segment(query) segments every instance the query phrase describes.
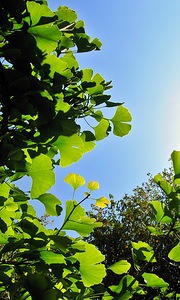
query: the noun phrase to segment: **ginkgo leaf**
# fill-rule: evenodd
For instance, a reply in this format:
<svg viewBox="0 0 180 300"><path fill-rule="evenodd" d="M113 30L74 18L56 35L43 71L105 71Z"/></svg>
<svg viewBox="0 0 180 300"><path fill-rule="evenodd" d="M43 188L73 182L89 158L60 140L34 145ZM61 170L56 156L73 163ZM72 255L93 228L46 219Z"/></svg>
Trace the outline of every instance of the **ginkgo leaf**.
<svg viewBox="0 0 180 300"><path fill-rule="evenodd" d="M60 206L61 202L57 197L52 194L48 193L46 194L40 195L38 199L40 202L44 204L46 211L49 215L54 216L58 216L60 213L62 209Z"/></svg>
<svg viewBox="0 0 180 300"><path fill-rule="evenodd" d="M79 160L83 155L83 149L82 151L83 146L83 142L81 138L78 135L74 134L76 135L68 136L60 136L54 144L55 145L57 146L60 152L60 164L62 167L66 167Z"/></svg>
<svg viewBox="0 0 180 300"><path fill-rule="evenodd" d="M99 221L98 223L95 218L91 218L87 216L85 209L80 205L79 205L77 201L68 200L67 202L66 200L66 213L65 218L63 223L64 223L63 229L68 230L73 230L83 236L87 236L90 232L92 232L94 228L99 227L102 225Z"/></svg>
<svg viewBox="0 0 180 300"><path fill-rule="evenodd" d="M142 275L142 276L144 279L148 287L157 288L164 287L168 287L169 284L166 282L161 278L155 274L151 273L146 273L145 271Z"/></svg>
<svg viewBox="0 0 180 300"><path fill-rule="evenodd" d="M149 262L156 262L156 260L154 256L154 251L152 247L147 243L145 242L139 241L137 242L131 242L131 244L133 248L133 253L137 256L135 257L139 260L141 260Z"/></svg>
<svg viewBox="0 0 180 300"><path fill-rule="evenodd" d="M87 187L90 191L99 189L99 183L96 181L90 181L87 186Z"/></svg>
<svg viewBox="0 0 180 300"><path fill-rule="evenodd" d="M52 163L51 159L47 156L43 154L41 154L33 159L32 160L32 165L27 164L28 173L31 177L32 179L32 183L31 192L30 194L31 198L37 198L41 195L45 193L54 185L55 181L55 175L52 168Z"/></svg>
<svg viewBox="0 0 180 300"><path fill-rule="evenodd" d="M94 127L95 135L97 141L101 140L108 136L108 131L107 133L109 126L109 121L105 119L102 119L96 127Z"/></svg>
<svg viewBox="0 0 180 300"><path fill-rule="evenodd" d="M101 208L105 208L109 203L110 205L110 202L107 198L103 196L103 197L96 199L96 204L95 205Z"/></svg>
<svg viewBox="0 0 180 300"><path fill-rule="evenodd" d="M101 253L94 245L86 243L87 242L78 242L85 246L85 251L83 252L77 252L74 256L80 263L80 271L82 278L83 283L85 287L89 287L96 284L99 284L105 276L106 274L105 266L103 264L99 264L106 258Z"/></svg>
<svg viewBox="0 0 180 300"><path fill-rule="evenodd" d="M31 22L31 26L38 24L38 23L42 17L52 17L56 16L54 14L47 5L40 4L36 2L32 1L27 1L27 7L28 11L30 14Z"/></svg>
<svg viewBox="0 0 180 300"><path fill-rule="evenodd" d="M44 260L47 264L51 265L52 264L66 264L66 262L64 257L65 256L59 253L55 253L51 251L43 250L40 252L40 258Z"/></svg>
<svg viewBox="0 0 180 300"><path fill-rule="evenodd" d="M127 260L121 260L108 267L108 269L109 269L115 273L116 274L120 275L124 273L128 273L126 272L130 269L131 265Z"/></svg>
<svg viewBox="0 0 180 300"><path fill-rule="evenodd" d="M150 202L150 204L153 209L153 214L154 214L157 221L158 222L160 222L164 215L164 203L163 203L159 201L154 200Z"/></svg>
<svg viewBox="0 0 180 300"><path fill-rule="evenodd" d="M120 107L119 105L114 116L111 120L111 123L112 121L114 127L113 129L113 133L118 136L123 137L123 136L128 134L131 129L131 125L127 123L130 122L132 119L132 117L128 110L128 109L121 105Z"/></svg>
<svg viewBox="0 0 180 300"><path fill-rule="evenodd" d="M85 180L82 176L78 174L71 173L69 174L65 177L64 181L73 187L74 191L78 188L84 185L85 184Z"/></svg>
<svg viewBox="0 0 180 300"><path fill-rule="evenodd" d="M172 248L168 255L169 258L174 261L179 262L180 262L180 242L173 248Z"/></svg>
<svg viewBox="0 0 180 300"><path fill-rule="evenodd" d="M180 172L180 151L176 151L174 150L171 155L172 163L173 161L173 166L175 174L179 174Z"/></svg>
<svg viewBox="0 0 180 300"><path fill-rule="evenodd" d="M69 136L60 136L54 144L56 146L57 146L60 152L60 164L62 167L66 167L78 161L86 152L90 151L94 148L95 144L96 143L90 142L86 142L84 141L84 137L81 137L76 134Z"/></svg>

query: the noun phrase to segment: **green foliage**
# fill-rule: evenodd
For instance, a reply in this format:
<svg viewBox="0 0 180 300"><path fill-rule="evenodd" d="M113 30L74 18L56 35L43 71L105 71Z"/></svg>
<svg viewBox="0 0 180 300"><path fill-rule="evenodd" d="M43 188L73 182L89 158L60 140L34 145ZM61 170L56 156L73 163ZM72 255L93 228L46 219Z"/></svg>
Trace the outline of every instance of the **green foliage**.
<svg viewBox="0 0 180 300"><path fill-rule="evenodd" d="M110 205L103 209L99 208L94 205L92 206L93 210L88 214L104 224L101 228L97 228L88 236L88 241L94 243L105 256L105 261L108 276L104 278L103 282L108 289L103 299L175 299L180 290L179 279L179 224L179 186L177 183L178 165L177 158L180 152L176 152L172 157L176 175L173 174L173 170L164 170L162 174L156 175L154 179L150 176L148 182L143 183L141 187L136 187L131 196L126 195L120 200L115 202L112 195L110 195ZM124 275L128 271L128 276L132 276L132 284L128 285ZM122 288L122 282L124 282L124 288Z"/></svg>
<svg viewBox="0 0 180 300"><path fill-rule="evenodd" d="M34 168L33 159L40 155L52 156L58 154L60 158L53 162L65 167L77 161L87 152L95 148L96 130L89 126L89 131L83 131L78 122L78 118L84 118L90 123L90 119L95 117L100 105L107 107L117 106L123 110L110 121L102 115L101 119L97 120L98 124L103 120L108 124L106 130L108 134L111 130L110 123L116 121L116 125L124 133L119 136L127 134L129 130L124 130L124 122L129 122L131 117L128 111L119 103L109 102L110 96L103 93L110 87L110 82L106 82L100 74L93 75L92 69L80 70L74 52L84 52L100 49L101 44L97 38L92 41L85 31L83 21L77 21L77 16L75 12L67 7L59 7L56 12L52 12L47 5L32 1L19 0L19 5L12 7L3 1L0 6L2 21L0 35L1 39L0 50L1 57L0 70L1 83L0 92L2 96L1 107L1 126L0 130L1 142L1 165L16 173L29 171L28 163L33 163L32 172ZM38 197L38 195L32 191L32 197Z"/></svg>
<svg viewBox="0 0 180 300"><path fill-rule="evenodd" d="M58 228L49 228L46 224L46 217L40 219L30 201L35 199L44 205L45 215L60 217L63 208L61 201L48 191L55 183L54 166L66 167L76 162L87 152L92 150L98 141L108 136L110 132L120 137L127 135L131 128L131 115L121 102L111 102L107 90L112 87L110 82L106 82L100 74L93 74L93 70L89 69L80 70L75 54L101 49L101 42L96 38L91 40L85 31L84 22L77 19L77 13L65 6L60 6L56 12L51 11L45 0L39 1L13 0L9 1L1 0L0 5L0 156L0 229L0 298L26 300L93 299L129 299L135 296L146 297L148 289L158 289L158 293L154 299L161 296L168 298L175 296L175 289L168 291L169 281L159 275L156 268L162 249L166 249L165 262L176 266L179 261L179 244L178 239L180 227L179 218L179 201L180 153L174 150L172 157L175 173L173 179L169 182L159 175L154 179L163 191L165 198L153 196L151 200L141 204L136 194L134 203L121 203L124 212L121 216L121 225L116 220L115 210L110 219L103 219L102 207L106 210L107 205L111 204L111 209L115 209L116 203L103 196L95 200L95 206L98 211L98 216L89 216L81 205L100 185L95 181L87 182L87 191L80 201L75 200L76 190L85 184L85 180L81 175L71 173L64 179L73 189L72 199L66 201L64 219ZM116 234L116 244L109 244L107 248L112 259L111 264L106 267L109 258L101 253L94 245L82 239L93 232L100 232L103 238L102 244L103 248L107 224L110 224L109 230ZM28 175L32 181L30 191L25 192L18 188L18 180ZM124 234L121 253L128 249L127 257L115 255L115 248L119 243L119 236ZM117 276L118 282L103 285L104 278L108 281L112 273ZM113 109L117 107L112 118L107 118L104 113L104 108ZM133 218L141 205L142 213L136 225ZM75 231L78 237L69 237L67 230ZM128 225L132 238L127 241L127 230ZM84 128L82 118L90 129ZM139 228L140 223L146 220L146 216L148 221ZM128 224L122 224L128 217ZM132 247L132 256L131 253L130 240ZM180 293L176 293L177 300Z"/></svg>

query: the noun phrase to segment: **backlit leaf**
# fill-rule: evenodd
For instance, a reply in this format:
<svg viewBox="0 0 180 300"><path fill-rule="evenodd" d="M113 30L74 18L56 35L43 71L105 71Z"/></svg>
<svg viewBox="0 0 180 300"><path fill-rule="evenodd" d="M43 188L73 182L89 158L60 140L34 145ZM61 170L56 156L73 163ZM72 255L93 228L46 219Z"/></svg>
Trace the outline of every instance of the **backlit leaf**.
<svg viewBox="0 0 180 300"><path fill-rule="evenodd" d="M148 287L156 288L167 287L168 287L169 284L163 280L163 279L159 277L155 274L151 273L147 273L145 271L142 275L142 276L144 279Z"/></svg>
<svg viewBox="0 0 180 300"><path fill-rule="evenodd" d="M176 151L174 150L171 155L171 157L173 164L175 174L179 174L180 172L180 151Z"/></svg>
<svg viewBox="0 0 180 300"><path fill-rule="evenodd" d="M58 216L61 210L61 206L60 208L61 201L56 197L52 194L48 193L47 194L43 194L39 196L38 200L42 203L44 204L46 211L49 215L54 216Z"/></svg>
<svg viewBox="0 0 180 300"><path fill-rule="evenodd" d="M82 138L76 134L75 134L71 136L60 136L54 144L55 145L57 146L60 152L60 164L62 167L66 167L78 161L83 155L85 153L92 150L94 148L95 144L96 143L90 142L84 142Z"/></svg>
<svg viewBox="0 0 180 300"><path fill-rule="evenodd" d="M34 1L27 1L27 6L29 14L30 12L31 26L37 25L40 20L43 17L52 17L56 16L54 14L47 5L43 5L38 3Z"/></svg>
<svg viewBox="0 0 180 300"><path fill-rule="evenodd" d="M173 248L172 248L168 255L169 258L174 261L179 262L180 262L180 242Z"/></svg>
<svg viewBox="0 0 180 300"><path fill-rule="evenodd" d="M126 272L130 269L131 265L128 261L127 263L127 260L121 260L108 267L108 269L109 269L115 273L116 274L120 275L124 273L128 273Z"/></svg>
<svg viewBox="0 0 180 300"><path fill-rule="evenodd" d="M75 11L71 9L66 6L60 6L56 12L57 17L58 15L58 20L63 22L64 21L69 22L67 23L71 23L73 22L77 19L77 15Z"/></svg>
<svg viewBox="0 0 180 300"><path fill-rule="evenodd" d="M44 260L47 264L51 265L52 264L66 264L66 263L65 259L63 255L59 253L55 253L51 251L50 251L45 250L40 252L40 258Z"/></svg>
<svg viewBox="0 0 180 300"><path fill-rule="evenodd" d="M94 228L102 226L101 225L101 223L96 221L96 219L94 218L89 218L86 214L86 213L85 209L80 206L77 201L68 200L66 203L66 213L65 218L63 223L65 224L63 227L63 229L68 230L73 230L83 236L87 236L90 232L92 232Z"/></svg>
<svg viewBox="0 0 180 300"><path fill-rule="evenodd" d="M42 25L31 27L28 30L29 33L32 34L36 41L37 45L38 48L42 50L41 51L48 53L50 53L54 50L55 50L58 45L58 41L59 41L61 37L61 33L56 25L48 24L44 24L46 25Z"/></svg>
<svg viewBox="0 0 180 300"><path fill-rule="evenodd" d="M97 141L100 140L101 140L108 136L108 133L107 133L109 126L109 121L105 119L102 119L96 127L94 127L95 135Z"/></svg>
<svg viewBox="0 0 180 300"><path fill-rule="evenodd" d="M153 209L153 212L158 223L159 222L160 222L164 215L164 203L161 203L160 201L153 200L150 204Z"/></svg>
<svg viewBox="0 0 180 300"><path fill-rule="evenodd" d="M37 198L41 195L47 192L50 188L55 182L55 175L52 169L52 164L51 159L47 156L43 154L41 154L33 159L32 160L32 165L28 166L27 165L28 170L28 174L31 176L32 180L32 185L31 192L30 194L31 198Z"/></svg>
<svg viewBox="0 0 180 300"><path fill-rule="evenodd" d="M96 204L95 204L97 207L104 208L109 204L110 204L109 198L108 200L106 197L102 197L97 199L96 200Z"/></svg>
<svg viewBox="0 0 180 300"><path fill-rule="evenodd" d="M128 110L128 109L123 106L119 106L116 111L115 115L114 116L111 120L111 123L112 121L114 127L113 129L113 133L118 136L123 137L123 136L128 134L131 129L131 125L127 123L130 122L132 119L131 115Z"/></svg>
<svg viewBox="0 0 180 300"><path fill-rule="evenodd" d="M105 267L103 264L99 264L105 259L104 255L102 255L100 251L96 249L94 245L83 242L79 242L82 243L85 247L85 251L81 253L77 253L73 256L80 262L80 271L82 278L82 279L84 286L89 287L96 284L99 284L105 276L106 274Z"/></svg>
<svg viewBox="0 0 180 300"><path fill-rule="evenodd" d="M170 183L165 180L164 179L161 174L157 174L154 178L154 180L164 191L168 196L172 191L173 193L173 188L170 184Z"/></svg>
<svg viewBox="0 0 180 300"><path fill-rule="evenodd" d="M80 187L84 185L85 184L85 180L82 176L78 174L71 173L69 174L65 177L64 181L72 186L74 190L75 190Z"/></svg>
<svg viewBox="0 0 180 300"><path fill-rule="evenodd" d="M90 191L99 189L99 183L96 181L90 181L87 186L87 187Z"/></svg>
<svg viewBox="0 0 180 300"><path fill-rule="evenodd" d="M62 59L58 58L57 56L53 54L52 56L52 54L45 57L47 58L43 61L43 65L47 65L48 68L49 66L49 73L48 75L52 78L53 78L55 73L61 74L62 75L68 78L71 78L72 74L70 70L67 62Z"/></svg>
<svg viewBox="0 0 180 300"><path fill-rule="evenodd" d="M139 241L137 242L131 242L131 244L133 248L133 252L136 257L137 260L140 260L150 262L156 262L156 260L154 256L154 252L151 246L145 242Z"/></svg>

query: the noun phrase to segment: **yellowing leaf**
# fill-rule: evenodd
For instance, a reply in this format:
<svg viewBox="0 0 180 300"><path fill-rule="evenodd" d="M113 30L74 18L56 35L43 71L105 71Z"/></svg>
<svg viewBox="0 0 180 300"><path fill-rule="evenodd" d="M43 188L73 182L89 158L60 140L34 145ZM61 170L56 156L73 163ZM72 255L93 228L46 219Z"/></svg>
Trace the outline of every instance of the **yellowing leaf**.
<svg viewBox="0 0 180 300"><path fill-rule="evenodd" d="M99 189L99 183L96 181L90 181L87 186L87 187L90 191Z"/></svg>
<svg viewBox="0 0 180 300"><path fill-rule="evenodd" d="M64 181L73 187L74 191L75 190L81 186L83 186L85 184L85 180L82 176L78 174L71 173L69 174L65 177Z"/></svg>
<svg viewBox="0 0 180 300"><path fill-rule="evenodd" d="M101 198L96 199L96 204L95 205L101 208L105 208L109 203L110 205L110 201L105 197L101 197Z"/></svg>

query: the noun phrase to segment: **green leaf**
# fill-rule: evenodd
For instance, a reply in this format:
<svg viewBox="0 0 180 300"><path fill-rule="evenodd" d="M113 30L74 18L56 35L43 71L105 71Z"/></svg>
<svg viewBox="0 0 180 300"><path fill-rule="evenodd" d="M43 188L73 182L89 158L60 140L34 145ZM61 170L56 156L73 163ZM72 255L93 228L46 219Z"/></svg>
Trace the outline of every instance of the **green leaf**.
<svg viewBox="0 0 180 300"><path fill-rule="evenodd" d="M72 72L71 74L70 68L67 62L62 59L58 58L56 55L52 54L51 55L47 55L45 60L43 61L43 65L46 66L46 64L49 68L49 74L47 74L51 77L49 78L53 78L55 73L61 74L63 76L67 77L68 79L72 77Z"/></svg>
<svg viewBox="0 0 180 300"><path fill-rule="evenodd" d="M30 194L31 198L37 198L41 195L45 193L54 185L55 181L55 175L52 169L52 164L51 159L47 156L43 154L41 154L33 159L32 160L32 165L27 165L28 173L31 176L32 180L32 185L31 192Z"/></svg>
<svg viewBox="0 0 180 300"><path fill-rule="evenodd" d="M64 22L68 22L69 24L74 22L77 18L77 15L75 11L71 9L70 9L66 6L60 6L56 12L57 17L58 15L58 20Z"/></svg>
<svg viewBox="0 0 180 300"><path fill-rule="evenodd" d="M36 225L35 226L33 222L27 219L22 219L19 223L18 225L23 231L27 233L32 237L34 237L38 230L38 227Z"/></svg>
<svg viewBox="0 0 180 300"><path fill-rule="evenodd" d="M127 300L125 299L130 299L132 294L131 290L136 290L136 289L138 286L138 282L133 276L129 275L126 275L120 280L119 285L113 285L109 287L111 291L112 291L118 294L118 299Z"/></svg>
<svg viewBox="0 0 180 300"><path fill-rule="evenodd" d="M163 280L163 279L159 277L155 274L151 273L146 273L146 272L142 274L142 276L144 279L148 287L156 288L167 287L168 287L169 284Z"/></svg>
<svg viewBox="0 0 180 300"><path fill-rule="evenodd" d="M83 155L85 153L92 150L94 148L95 144L92 142L84 142L83 139L76 134L75 134L71 136L60 136L54 144L56 146L57 146L60 152L60 164L62 167L66 167L78 161Z"/></svg>
<svg viewBox="0 0 180 300"><path fill-rule="evenodd" d="M82 71L83 75L81 80L82 80L83 83L84 81L87 82L91 81L91 79L93 75L93 70L91 69L83 69Z"/></svg>
<svg viewBox="0 0 180 300"><path fill-rule="evenodd" d="M83 236L87 236L90 232L92 232L94 228L102 226L100 222L96 222L96 219L94 218L89 218L86 214L86 213L85 209L80 206L77 201L68 200L66 203L66 213L65 218L63 223L65 224L63 227L64 230L73 230Z"/></svg>
<svg viewBox="0 0 180 300"><path fill-rule="evenodd" d="M0 183L0 196L6 198L10 197L9 196L10 188L12 184L10 184L10 185L5 182L4 181L1 185Z"/></svg>
<svg viewBox="0 0 180 300"><path fill-rule="evenodd" d="M108 136L108 131L107 133L109 126L109 121L105 119L102 119L96 127L94 127L95 135L97 141L101 140Z"/></svg>
<svg viewBox="0 0 180 300"><path fill-rule="evenodd" d="M123 136L128 134L131 129L131 125L126 123L129 122L133 119L132 118L131 115L128 110L128 109L122 106L119 106L116 111L115 115L114 116L111 120L111 123L112 121L114 127L113 129L113 133L118 136L123 137Z"/></svg>
<svg viewBox="0 0 180 300"><path fill-rule="evenodd" d="M37 2L33 1L27 1L27 7L29 14L30 12L31 26L33 26L39 23L39 22L42 17L46 17L46 18L50 17L54 17L55 16L54 14L47 5L38 4Z"/></svg>
<svg viewBox="0 0 180 300"><path fill-rule="evenodd" d="M157 174L154 178L154 181L162 188L164 192L168 195L172 192L173 192L173 187L171 187L170 183L163 179L162 175L161 174Z"/></svg>
<svg viewBox="0 0 180 300"><path fill-rule="evenodd" d="M159 201L154 200L150 202L151 207L153 208L153 212L158 223L161 221L164 215L164 203L163 203Z"/></svg>
<svg viewBox="0 0 180 300"><path fill-rule="evenodd" d="M127 260L121 260L108 267L108 269L109 269L115 273L116 274L120 275L126 273L128 273L126 272L130 269L131 265Z"/></svg>
<svg viewBox="0 0 180 300"><path fill-rule="evenodd" d="M6 210L9 211L16 211L18 209L18 205L15 201L14 203L14 199L13 201L11 198L7 200L4 204Z"/></svg>
<svg viewBox="0 0 180 300"><path fill-rule="evenodd" d="M89 287L93 285L101 283L106 274L105 267L103 264L99 264L105 259L104 255L102 255L100 251L96 249L94 245L83 242L78 242L85 246L85 251L81 253L77 253L73 256L80 262L80 271L82 278L83 283L85 287Z"/></svg>
<svg viewBox="0 0 180 300"><path fill-rule="evenodd" d="M78 188L84 185L85 184L85 180L82 176L78 174L71 173L69 174L65 177L64 181L73 187L74 191Z"/></svg>
<svg viewBox="0 0 180 300"><path fill-rule="evenodd" d="M145 242L139 241L137 243L135 242L131 242L131 244L133 248L133 253L135 256L137 260L141 260L149 262L156 262L156 260L154 256L154 252L151 246Z"/></svg>
<svg viewBox="0 0 180 300"><path fill-rule="evenodd" d="M74 70L78 69L79 66L77 61L75 57L72 53L73 52L69 52L65 54L61 59L61 61L63 61L67 63L68 67L69 68Z"/></svg>
<svg viewBox="0 0 180 300"><path fill-rule="evenodd" d="M63 255L59 253L55 253L51 251L43 250L41 251L40 252L40 258L45 261L48 265L55 264L66 264L65 258L64 255Z"/></svg>
<svg viewBox="0 0 180 300"><path fill-rule="evenodd" d="M42 203L44 204L46 211L49 215L54 216L59 216L60 213L62 209L60 206L61 202L58 198L53 195L54 194L46 193L48 194L43 194L39 196L38 200Z"/></svg>
<svg viewBox="0 0 180 300"><path fill-rule="evenodd" d="M28 30L28 32L35 38L37 45L37 47L42 51L48 53L50 53L56 49L58 45L58 41L59 41L61 37L61 33L56 25L48 24L44 25L42 25L31 27Z"/></svg>
<svg viewBox="0 0 180 300"><path fill-rule="evenodd" d="M180 242L173 248L172 248L168 255L169 258L174 261L179 262L180 262Z"/></svg>
<svg viewBox="0 0 180 300"><path fill-rule="evenodd" d="M171 155L171 157L173 164L175 175L179 174L180 172L180 151L176 151L174 150Z"/></svg>

